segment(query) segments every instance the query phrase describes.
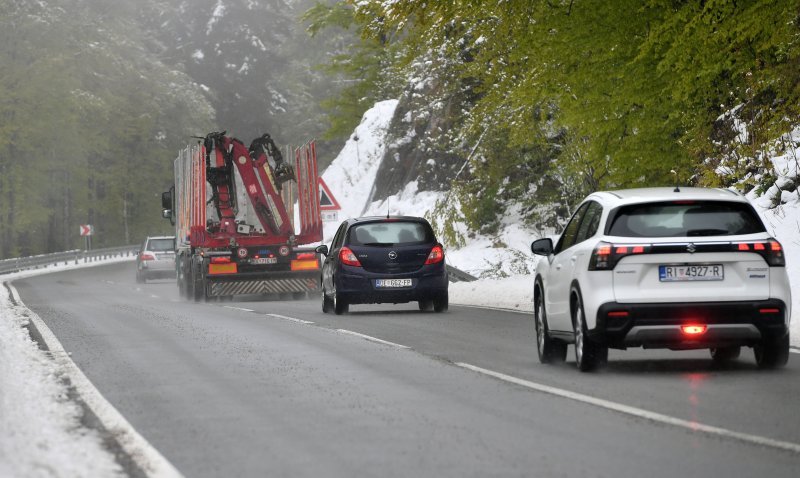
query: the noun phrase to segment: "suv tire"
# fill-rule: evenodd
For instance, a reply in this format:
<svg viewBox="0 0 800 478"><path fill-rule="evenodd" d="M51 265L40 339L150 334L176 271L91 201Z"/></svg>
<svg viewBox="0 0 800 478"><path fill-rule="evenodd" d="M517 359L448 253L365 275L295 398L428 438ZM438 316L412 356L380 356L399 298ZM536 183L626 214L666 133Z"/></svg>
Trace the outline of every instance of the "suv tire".
<svg viewBox="0 0 800 478"><path fill-rule="evenodd" d="M789 335L788 333L780 337L774 337L765 339L760 343L754 346L754 353L757 365L761 369L776 369L784 367L787 364L789 356Z"/></svg>
<svg viewBox="0 0 800 478"><path fill-rule="evenodd" d="M574 303L572 309L572 315L575 340L575 347L576 365L581 372L593 371L606 362L608 357L608 347L598 344L588 337L581 295L579 291L574 291L575 297Z"/></svg>
<svg viewBox="0 0 800 478"><path fill-rule="evenodd" d="M540 363L546 364L556 362L565 362L567 353L567 345L565 342L553 339L549 335L549 330L547 322L545 306L543 298L543 289L540 282L538 282L534 292L534 306L535 328L537 343L537 350Z"/></svg>

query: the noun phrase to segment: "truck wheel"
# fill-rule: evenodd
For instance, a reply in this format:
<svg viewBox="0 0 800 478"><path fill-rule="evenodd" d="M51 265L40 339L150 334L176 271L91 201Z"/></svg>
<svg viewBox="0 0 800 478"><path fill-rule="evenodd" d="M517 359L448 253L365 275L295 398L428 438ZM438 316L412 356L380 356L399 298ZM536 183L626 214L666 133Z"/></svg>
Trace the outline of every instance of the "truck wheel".
<svg viewBox="0 0 800 478"><path fill-rule="evenodd" d="M206 286L204 278L200 269L201 265L195 263L192 267L192 298L195 302L199 302L206 298L206 292L205 288Z"/></svg>

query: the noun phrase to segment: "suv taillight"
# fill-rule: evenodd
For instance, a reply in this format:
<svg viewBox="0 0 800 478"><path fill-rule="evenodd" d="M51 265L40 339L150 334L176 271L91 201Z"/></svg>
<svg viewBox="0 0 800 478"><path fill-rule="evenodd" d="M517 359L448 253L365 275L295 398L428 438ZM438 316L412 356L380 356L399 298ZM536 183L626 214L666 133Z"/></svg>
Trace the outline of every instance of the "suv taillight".
<svg viewBox="0 0 800 478"><path fill-rule="evenodd" d="M771 238L765 241L732 243L732 248L734 251L747 252L752 252L761 255L770 266L777 267L785 267L785 258L782 246L777 240Z"/></svg>
<svg viewBox="0 0 800 478"><path fill-rule="evenodd" d="M443 249L441 245L437 245L432 248L424 264L426 265L435 264L441 262L444 258L444 253Z"/></svg>
<svg viewBox="0 0 800 478"><path fill-rule="evenodd" d="M142 261L155 260L156 258L154 254L147 252L142 252L140 258Z"/></svg>
<svg viewBox="0 0 800 478"><path fill-rule="evenodd" d="M344 264L349 266L362 267L361 263L352 251L347 247L341 247L339 254L339 260Z"/></svg>
<svg viewBox="0 0 800 478"><path fill-rule="evenodd" d="M589 270L613 270L617 262L624 257L631 255L644 254L650 252L651 245L647 244L613 244L601 241L597 244L592 253L589 264Z"/></svg>

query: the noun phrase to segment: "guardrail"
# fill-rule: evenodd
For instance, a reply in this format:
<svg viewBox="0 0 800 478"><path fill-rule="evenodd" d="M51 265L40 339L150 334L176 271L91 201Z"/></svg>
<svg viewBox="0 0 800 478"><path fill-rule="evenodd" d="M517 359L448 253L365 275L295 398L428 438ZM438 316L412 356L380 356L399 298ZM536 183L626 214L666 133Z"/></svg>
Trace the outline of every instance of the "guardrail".
<svg viewBox="0 0 800 478"><path fill-rule="evenodd" d="M469 282L478 280L478 278L466 272L449 265L447 265L448 277L450 282Z"/></svg>
<svg viewBox="0 0 800 478"><path fill-rule="evenodd" d="M26 270L42 268L53 265L74 263L74 264L94 262L105 259L116 257L134 256L138 253L139 245L131 245L93 250L75 250L10 259L0 260L0 274L4 274Z"/></svg>

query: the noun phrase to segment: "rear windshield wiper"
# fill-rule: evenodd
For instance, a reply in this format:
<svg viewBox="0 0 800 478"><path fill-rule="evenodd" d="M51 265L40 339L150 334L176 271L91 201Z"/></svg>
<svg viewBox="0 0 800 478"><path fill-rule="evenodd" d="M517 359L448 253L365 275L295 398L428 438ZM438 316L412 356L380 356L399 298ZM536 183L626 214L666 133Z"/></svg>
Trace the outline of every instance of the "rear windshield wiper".
<svg viewBox="0 0 800 478"><path fill-rule="evenodd" d="M724 235L728 235L729 231L725 229L714 229L708 228L710 229L696 229L688 230L686 234L688 236L705 236Z"/></svg>

